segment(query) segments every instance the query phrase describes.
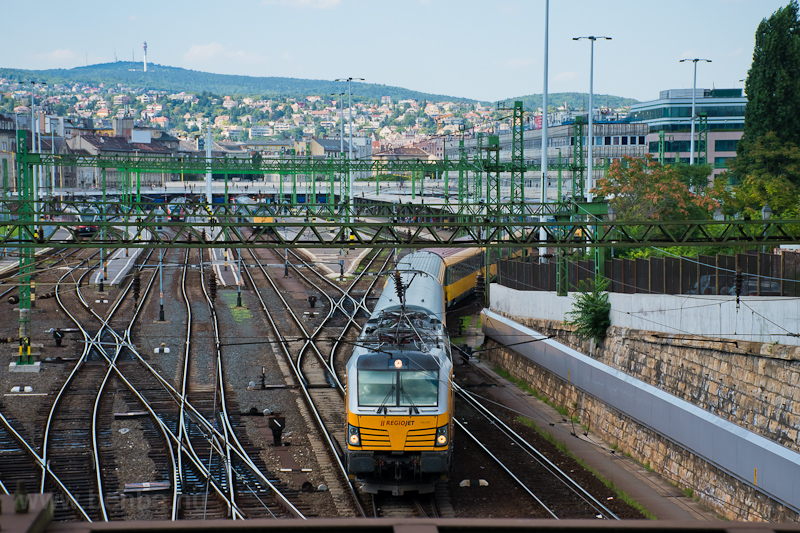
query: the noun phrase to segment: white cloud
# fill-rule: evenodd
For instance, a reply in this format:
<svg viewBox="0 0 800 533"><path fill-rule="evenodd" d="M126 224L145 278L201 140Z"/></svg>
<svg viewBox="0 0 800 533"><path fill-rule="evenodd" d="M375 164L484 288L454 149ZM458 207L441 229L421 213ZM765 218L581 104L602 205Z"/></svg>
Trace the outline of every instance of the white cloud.
<svg viewBox="0 0 800 533"><path fill-rule="evenodd" d="M338 7L342 0L262 0L262 5L273 6L280 6L292 8L309 9L330 9Z"/></svg>
<svg viewBox="0 0 800 533"><path fill-rule="evenodd" d="M553 78L555 82L566 82L571 81L577 78L577 73L574 71L566 71L557 73Z"/></svg>
<svg viewBox="0 0 800 533"><path fill-rule="evenodd" d="M57 49L47 53L39 54L34 56L37 60L57 62L61 62L74 60L77 56L73 51L66 49Z"/></svg>
<svg viewBox="0 0 800 533"><path fill-rule="evenodd" d="M128 15L128 20L132 22L137 22L139 19L140 18L136 15Z"/></svg>

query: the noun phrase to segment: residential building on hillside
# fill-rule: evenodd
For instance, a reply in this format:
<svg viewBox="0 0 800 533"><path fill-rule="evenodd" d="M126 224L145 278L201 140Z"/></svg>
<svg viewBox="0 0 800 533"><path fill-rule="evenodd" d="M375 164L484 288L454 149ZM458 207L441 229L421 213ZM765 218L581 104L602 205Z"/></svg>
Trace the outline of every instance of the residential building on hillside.
<svg viewBox="0 0 800 533"><path fill-rule="evenodd" d="M249 130L249 138L251 139L259 137L269 137L273 135L273 128L268 125L254 125Z"/></svg>
<svg viewBox="0 0 800 533"><path fill-rule="evenodd" d="M313 158L314 157L321 157L327 159L339 159L342 149L346 155L349 150L349 143L346 141L342 142L339 138L312 138L309 144L309 150Z"/></svg>
<svg viewBox="0 0 800 533"><path fill-rule="evenodd" d="M736 156L736 144L742 137L747 99L740 88L732 89L697 89L695 96L696 117L702 117L695 120L695 160L701 162L706 161L715 166L714 175L719 174L727 168L727 160ZM664 161L668 163L678 161L689 163L692 96L692 89L672 89L661 91L658 100L633 104L631 108L631 121L647 124L649 131L646 138L648 153L658 158L663 143Z"/></svg>
<svg viewBox="0 0 800 533"><path fill-rule="evenodd" d="M123 137L104 136L88 133L73 136L67 140L67 146L71 153L85 153L89 155L101 155L106 157L115 156L143 155L163 157L167 159L171 157L172 151L158 143L150 142L134 142ZM166 173L144 173L140 175L141 185L157 187L163 186L168 177ZM126 178L125 174L115 169L107 169L105 176L106 183L117 183ZM91 184L95 186L100 186L101 182L98 177L103 174L96 168ZM86 186L87 182L79 185ZM141 140L145 140L144 136Z"/></svg>

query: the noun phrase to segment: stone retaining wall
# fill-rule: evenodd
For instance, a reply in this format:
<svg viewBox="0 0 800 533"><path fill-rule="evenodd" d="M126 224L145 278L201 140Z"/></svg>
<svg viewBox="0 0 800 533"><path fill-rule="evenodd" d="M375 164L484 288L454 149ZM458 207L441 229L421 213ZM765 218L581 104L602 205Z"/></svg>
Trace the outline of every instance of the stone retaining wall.
<svg viewBox="0 0 800 533"><path fill-rule="evenodd" d="M798 433L799 419L795 409L800 399L800 392L796 386L800 372L800 362L794 359L794 348L739 341L714 340L611 327L608 339L599 345L579 339L571 328L560 322L526 318L509 317L619 370L679 397L796 451L800 448ZM490 340L485 358L499 365L526 382L557 403L575 410L581 421L600 436L682 488L691 488L701 501L730 519L779 521L800 519L797 514L761 494L748 483L736 479L670 441L583 393L568 383L542 369L509 349L501 348Z"/></svg>

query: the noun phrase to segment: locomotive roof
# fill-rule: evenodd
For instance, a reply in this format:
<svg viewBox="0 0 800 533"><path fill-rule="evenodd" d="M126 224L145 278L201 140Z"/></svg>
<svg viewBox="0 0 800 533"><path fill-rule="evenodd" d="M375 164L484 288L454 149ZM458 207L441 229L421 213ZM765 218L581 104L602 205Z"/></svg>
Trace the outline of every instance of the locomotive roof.
<svg viewBox="0 0 800 533"><path fill-rule="evenodd" d="M370 352L363 354L358 358L357 367L360 370L438 370L441 366L441 357L433 354L416 350L410 350L402 351L394 348L386 349L382 347L380 352ZM402 366L398 369L395 365L396 360L402 361Z"/></svg>

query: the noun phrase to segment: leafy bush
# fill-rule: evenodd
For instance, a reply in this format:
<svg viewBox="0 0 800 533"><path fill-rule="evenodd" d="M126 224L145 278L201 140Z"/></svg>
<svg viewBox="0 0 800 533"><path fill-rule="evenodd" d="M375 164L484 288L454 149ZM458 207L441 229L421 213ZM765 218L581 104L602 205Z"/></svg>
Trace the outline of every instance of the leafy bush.
<svg viewBox="0 0 800 533"><path fill-rule="evenodd" d="M607 289L609 282L607 278L596 277L594 281L586 282L581 282L573 309L566 315L571 318L566 323L577 327L576 333L583 338L591 338L598 342L605 338L607 330L610 326L610 304Z"/></svg>

